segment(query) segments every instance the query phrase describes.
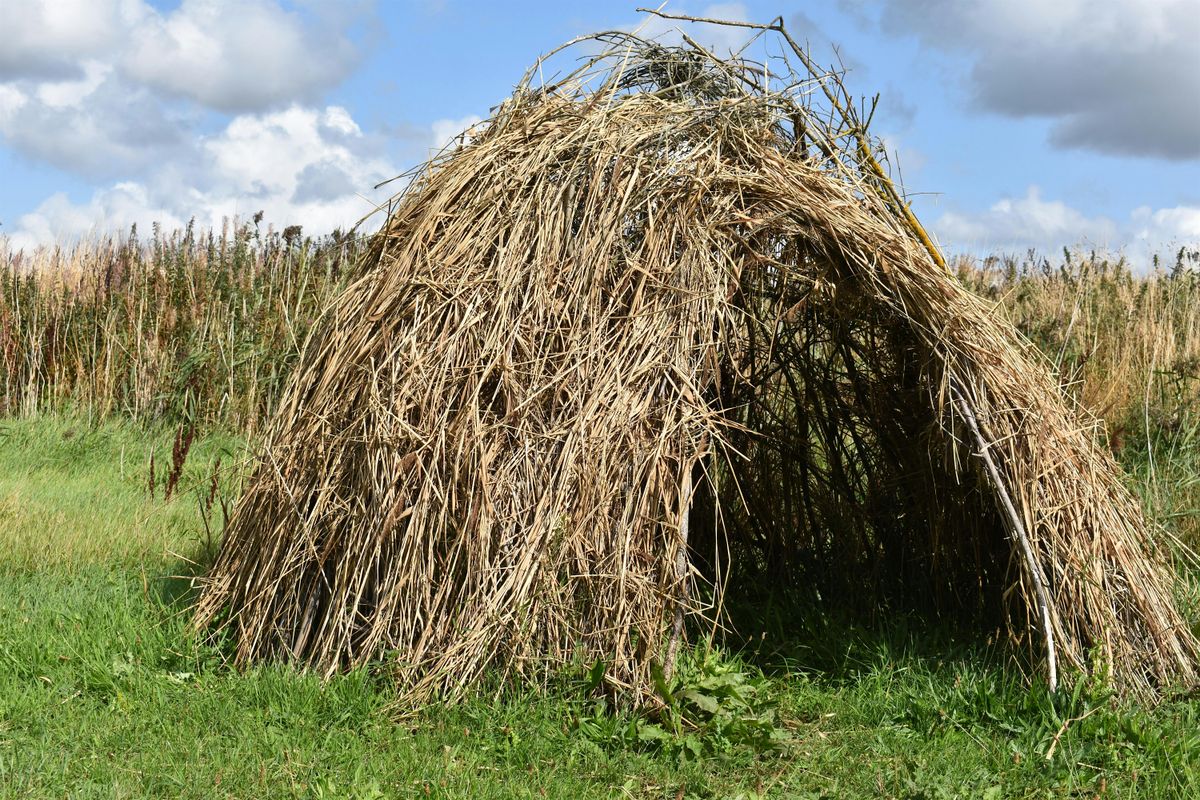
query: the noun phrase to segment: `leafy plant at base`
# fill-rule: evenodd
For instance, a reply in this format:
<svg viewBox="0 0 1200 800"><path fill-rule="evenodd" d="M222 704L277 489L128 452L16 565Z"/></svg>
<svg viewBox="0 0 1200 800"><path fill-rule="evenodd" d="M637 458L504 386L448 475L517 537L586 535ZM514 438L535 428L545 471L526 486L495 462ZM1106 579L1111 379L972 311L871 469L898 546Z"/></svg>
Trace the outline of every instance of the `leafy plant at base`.
<svg viewBox="0 0 1200 800"><path fill-rule="evenodd" d="M625 716L617 713L607 697L599 697L575 718L573 727L585 737L605 749L638 749L665 753L680 759L697 759L743 749L759 754L778 753L785 749L791 738L790 732L782 726L769 682L759 671L739 660L707 648L697 648L693 653L682 655L675 676L668 678L657 663L653 668L653 680L661 702L658 708L644 716ZM590 669L582 687L589 693L600 689L604 682L605 663L598 661Z"/></svg>

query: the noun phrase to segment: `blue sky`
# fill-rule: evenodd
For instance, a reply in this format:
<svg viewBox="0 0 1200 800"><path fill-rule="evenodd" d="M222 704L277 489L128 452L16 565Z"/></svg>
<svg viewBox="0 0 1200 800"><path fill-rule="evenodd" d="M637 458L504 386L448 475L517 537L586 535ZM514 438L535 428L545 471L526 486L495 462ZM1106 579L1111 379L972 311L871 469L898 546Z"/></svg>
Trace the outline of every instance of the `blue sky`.
<svg viewBox="0 0 1200 800"><path fill-rule="evenodd" d="M29 247L151 224L219 226L223 218L264 210L271 225L301 224L314 235L354 223L387 195L373 185L413 166L456 132L489 114L538 55L583 32L638 26L637 2L499 4L456 0L397 2L288 0L0 0L0 231L14 246ZM896 154L917 212L949 250L1056 251L1065 245L1124 250L1137 260L1200 240L1200 0L853 0L717 3L671 1L667 11L765 22L780 14L823 62L841 56L852 92L883 95L873 128ZM700 31L717 45L733 43L727 34ZM648 32L670 37L670 25L653 21Z"/></svg>

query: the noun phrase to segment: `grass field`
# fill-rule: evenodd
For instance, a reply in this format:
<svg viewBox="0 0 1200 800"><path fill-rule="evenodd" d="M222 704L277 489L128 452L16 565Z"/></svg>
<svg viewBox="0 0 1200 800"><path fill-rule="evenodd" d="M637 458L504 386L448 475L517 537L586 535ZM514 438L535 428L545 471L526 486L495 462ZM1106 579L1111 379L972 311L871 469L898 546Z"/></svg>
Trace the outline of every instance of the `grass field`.
<svg viewBox="0 0 1200 800"><path fill-rule="evenodd" d="M148 431L126 422L93 423L64 415L0 422L0 797L663 797L897 797L1194 797L1200 789L1200 715L1194 702L1178 699L1149 712L1115 704L1097 684L1067 687L1055 697L1028 686L987 641L890 620L885 634L773 613L745 652L697 655L683 674L685 687L722 712L691 732L594 707L585 690L585 673L537 695L509 688L453 708L431 708L399 719L385 677L363 670L324 682L285 666L264 667L240 674L226 666L219 649L196 641L186 629L189 579L209 544L200 512L218 456L228 471L244 450L237 438L211 436L197 440L171 501L149 491L149 461L171 464L172 430ZM758 720L749 734L738 715L750 713Z"/></svg>

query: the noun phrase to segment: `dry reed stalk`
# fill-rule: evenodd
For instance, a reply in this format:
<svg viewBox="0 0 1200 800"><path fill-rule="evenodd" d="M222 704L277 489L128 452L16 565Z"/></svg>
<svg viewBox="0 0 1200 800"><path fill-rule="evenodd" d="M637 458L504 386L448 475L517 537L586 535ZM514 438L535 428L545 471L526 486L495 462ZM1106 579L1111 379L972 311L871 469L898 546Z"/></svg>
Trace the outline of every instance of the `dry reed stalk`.
<svg viewBox="0 0 1200 800"><path fill-rule="evenodd" d="M567 662L605 660L610 688L644 697L653 663L673 653L675 609L703 616L719 603L725 582L764 575L832 604L921 602L938 610L964 608L1005 613L1014 637L1036 655L1052 639L1059 669L1109 671L1118 687L1136 694L1195 679L1197 644L1172 600L1173 576L1111 458L1067 404L1045 364L1005 321L943 268L871 153L868 136L837 76L820 73L803 57L801 74L714 56L692 43L672 48L613 32L593 37L607 48L554 87L521 86L476 136L427 166L401 195L368 252L370 270L340 298L309 342L199 600L196 624L229 629L239 663L270 657L292 658L326 673L385 656L412 699L460 696L489 668L534 679ZM1030 587L1045 579L1042 609Z"/></svg>

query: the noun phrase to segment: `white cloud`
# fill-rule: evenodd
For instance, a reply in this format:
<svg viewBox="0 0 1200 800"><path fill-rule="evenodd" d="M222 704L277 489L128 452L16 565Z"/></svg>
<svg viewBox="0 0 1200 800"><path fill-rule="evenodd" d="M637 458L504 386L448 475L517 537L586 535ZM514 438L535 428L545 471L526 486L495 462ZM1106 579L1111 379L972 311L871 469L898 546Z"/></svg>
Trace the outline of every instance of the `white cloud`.
<svg viewBox="0 0 1200 800"><path fill-rule="evenodd" d="M140 0L4 0L0 5L0 29L3 33L3 44L0 48L0 80L22 78L67 79L81 75L83 61L108 55L118 48L130 30L152 11Z"/></svg>
<svg viewBox="0 0 1200 800"><path fill-rule="evenodd" d="M296 185L292 195L293 203L313 203L332 200L354 192L360 187L354 178L340 165L334 160L325 160L305 166L296 176Z"/></svg>
<svg viewBox="0 0 1200 800"><path fill-rule="evenodd" d="M343 186L351 185L365 192L380 181L393 176L397 170L387 161L372 151L373 146L346 111L339 107L329 107L321 111L295 106L284 111L263 115L246 115L234 119L221 134L203 142L204 157L211 165L210 175L215 191L248 198L266 198L282 211L294 204L304 175L311 179L315 170L335 170L341 174ZM323 200L330 200L326 191Z"/></svg>
<svg viewBox="0 0 1200 800"><path fill-rule="evenodd" d="M145 89L128 85L102 64L91 62L80 79L40 84L31 94L11 85L0 91L0 135L7 144L25 155L90 178L114 178L135 175L163 160L177 157L188 136L185 116L159 101Z"/></svg>
<svg viewBox="0 0 1200 800"><path fill-rule="evenodd" d="M120 66L131 79L218 110L235 112L268 108L291 101L315 99L319 92L341 81L356 63L356 48L338 29L315 24L294 11L288 11L272 0L186 0L169 15L152 15L132 31L130 44L121 57Z"/></svg>
<svg viewBox="0 0 1200 800"><path fill-rule="evenodd" d="M967 86L975 102L983 108L1013 117L1041 117L1052 121L1051 142L1058 146L1122 155L1138 155L1176 159L1200 159L1200 26L1200 8L1195 0L1107 0L1101 3L1067 0L878 0L880 27L892 33L914 33L929 48L956 53L968 61ZM843 0L861 13L865 3Z"/></svg>
<svg viewBox="0 0 1200 800"><path fill-rule="evenodd" d="M159 11L142 0L3 0L0 4L0 29L4 35L0 53L0 81L38 84L46 81L71 82L94 77L93 63L118 70L127 84L187 99L208 108L230 112L264 110L317 99L321 92L340 82L356 64L358 49L346 32L369 13L366 5L355 0L318 4L303 2L293 8L279 0L183 0L173 11Z"/></svg>
<svg viewBox="0 0 1200 800"><path fill-rule="evenodd" d="M364 134L346 110L335 106L319 109L296 106L281 111L235 117L222 131L202 139L190 155L161 164L139 181L124 181L96 191L86 202L76 203L58 193L18 220L10 236L12 246L28 248L43 244L65 243L94 232L122 230L135 223L144 228L157 221L169 230L195 218L200 227L219 227L226 218L264 211L266 223L280 227L300 223L308 233L320 234L355 224L398 188L394 185L377 192L372 187L400 171L383 153L380 142Z"/></svg>
<svg viewBox="0 0 1200 800"><path fill-rule="evenodd" d="M1193 245L1200 244L1200 207L1179 206L1155 211L1147 207L1140 207L1131 214L1134 225L1133 233L1135 240L1143 242L1167 241Z"/></svg>
<svg viewBox="0 0 1200 800"><path fill-rule="evenodd" d="M144 181L166 161L196 169L197 141L220 118L210 111L266 112L316 100L322 91L341 80L354 65L357 50L345 32L372 12L363 0L318 3L305 0L184 0L171 10L159 11L142 0L0 0L0 142L29 158L93 180ZM327 122L335 128L346 125L347 114Z"/></svg>
<svg viewBox="0 0 1200 800"><path fill-rule="evenodd" d="M60 109L78 105L95 92L104 82L112 71L112 66L101 61L92 60L81 63L82 76L58 81L48 81L37 86L35 95L39 101L50 108Z"/></svg>
<svg viewBox="0 0 1200 800"><path fill-rule="evenodd" d="M1060 201L1043 199L1039 187L1030 185L1024 198L1003 198L983 212L973 214L950 212L944 214L932 225L943 245L953 250L967 249L1020 250L1030 247L1056 249L1062 246L1086 245L1104 249L1120 245L1118 225L1105 217L1089 217Z"/></svg>
<svg viewBox="0 0 1200 800"><path fill-rule="evenodd" d="M985 211L976 213L947 212L930 225L943 247L952 252L1022 252L1031 248L1044 252L1054 252L1065 246L1110 251L1124 251L1133 259L1147 261L1153 254L1169 252L1181 245L1195 246L1200 243L1200 207L1183 206L1156 210L1145 207L1133 210L1125 220L1116 220L1103 216L1088 216L1062 201L1043 198L1038 186L1030 186L1024 197L1000 199Z"/></svg>
<svg viewBox="0 0 1200 800"><path fill-rule="evenodd" d="M11 250L32 249L38 246L66 242L91 234L106 234L126 229L134 223L160 222L166 230L181 227L187 220L157 204L143 185L124 181L96 194L86 203L76 205L65 194L57 193L46 200L34 211L19 218L16 229L8 236Z"/></svg>
<svg viewBox="0 0 1200 800"><path fill-rule="evenodd" d="M28 102L27 96L17 87L4 84L0 84L0 128Z"/></svg>

